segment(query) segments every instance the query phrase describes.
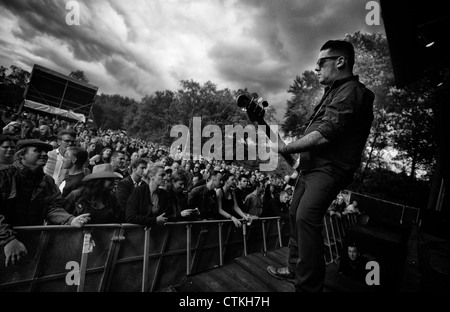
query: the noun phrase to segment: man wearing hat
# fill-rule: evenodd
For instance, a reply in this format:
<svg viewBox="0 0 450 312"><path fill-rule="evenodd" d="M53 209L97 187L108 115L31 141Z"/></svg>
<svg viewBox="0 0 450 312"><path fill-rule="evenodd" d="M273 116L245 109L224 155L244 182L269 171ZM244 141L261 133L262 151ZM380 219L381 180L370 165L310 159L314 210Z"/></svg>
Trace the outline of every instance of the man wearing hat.
<svg viewBox="0 0 450 312"><path fill-rule="evenodd" d="M81 227L90 220L88 213L75 217L64 210L62 206L62 196L53 179L44 173L43 169L48 159L47 152L53 149L51 145L36 139L18 140L17 151L14 158L14 163L9 167L0 171L0 248L3 248L6 257L5 265L16 264L27 252L26 247L21 243L19 234L14 230L12 226L22 226L43 225L45 221L51 224L64 224Z"/></svg>

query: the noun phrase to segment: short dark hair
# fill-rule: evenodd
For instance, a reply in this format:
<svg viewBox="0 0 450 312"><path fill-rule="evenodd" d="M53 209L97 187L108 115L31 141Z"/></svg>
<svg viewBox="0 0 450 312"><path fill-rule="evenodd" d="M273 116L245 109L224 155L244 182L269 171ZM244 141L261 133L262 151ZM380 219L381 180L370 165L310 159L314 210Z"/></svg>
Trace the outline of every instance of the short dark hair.
<svg viewBox="0 0 450 312"><path fill-rule="evenodd" d="M239 174L237 178L238 181L241 181L243 178L247 178L245 179L249 180L249 177L245 174Z"/></svg>
<svg viewBox="0 0 450 312"><path fill-rule="evenodd" d="M355 55L354 48L353 44L347 41L339 40L329 40L321 47L320 51L329 49L333 51L337 52L343 55L348 59L348 63L350 68L354 68L353 67L355 60Z"/></svg>
<svg viewBox="0 0 450 312"><path fill-rule="evenodd" d="M251 190L252 192L258 188L262 186L262 185L259 181L255 181L251 186Z"/></svg>
<svg viewBox="0 0 450 312"><path fill-rule="evenodd" d="M77 165L82 165L86 163L88 158L88 152L83 148L75 146L71 147L70 147L66 150L69 150L73 152L73 156L77 159L75 163Z"/></svg>
<svg viewBox="0 0 450 312"><path fill-rule="evenodd" d="M187 173L188 172L184 169L177 169L171 176L171 178L173 182L179 181L183 181L186 183L187 183L189 179Z"/></svg>
<svg viewBox="0 0 450 312"><path fill-rule="evenodd" d="M137 168L140 164L144 164L146 167L148 163L147 160L146 160L142 158L138 158L134 159L131 163L131 167L132 169Z"/></svg>
<svg viewBox="0 0 450 312"><path fill-rule="evenodd" d="M75 132L74 132L70 130L64 129L65 130L61 130L57 135L57 137L60 141L62 138L62 136L67 135L69 135L73 137L74 138L76 138L76 136Z"/></svg>

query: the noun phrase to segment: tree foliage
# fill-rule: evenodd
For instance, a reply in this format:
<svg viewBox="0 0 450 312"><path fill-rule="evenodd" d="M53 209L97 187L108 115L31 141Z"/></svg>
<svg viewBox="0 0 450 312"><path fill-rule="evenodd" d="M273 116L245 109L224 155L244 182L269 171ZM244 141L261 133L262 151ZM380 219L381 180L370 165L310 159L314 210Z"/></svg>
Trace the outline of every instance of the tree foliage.
<svg viewBox="0 0 450 312"><path fill-rule="evenodd" d="M293 138L298 138L302 135L306 128L308 119L310 115L321 96L322 91L316 74L312 71L306 71L300 76L296 76L292 85L288 87L288 92L292 94L291 99L287 101L287 109L285 115L285 120L281 127L286 136Z"/></svg>
<svg viewBox="0 0 450 312"><path fill-rule="evenodd" d="M28 82L30 78L30 73L15 65L11 65L9 69L9 74L7 68L0 66L0 103L5 105L12 106L18 106L22 103L23 99L23 95Z"/></svg>
<svg viewBox="0 0 450 312"><path fill-rule="evenodd" d="M74 70L76 71L72 71L69 75L69 77L73 78L86 83L89 83L89 81L84 72L85 71L78 70Z"/></svg>
<svg viewBox="0 0 450 312"><path fill-rule="evenodd" d="M102 94L96 96L94 100L93 110L93 114L98 127L104 128L115 129L124 129L124 116L130 112L128 111L132 111L133 107L139 104L133 99L126 97L121 96L117 94L111 95Z"/></svg>

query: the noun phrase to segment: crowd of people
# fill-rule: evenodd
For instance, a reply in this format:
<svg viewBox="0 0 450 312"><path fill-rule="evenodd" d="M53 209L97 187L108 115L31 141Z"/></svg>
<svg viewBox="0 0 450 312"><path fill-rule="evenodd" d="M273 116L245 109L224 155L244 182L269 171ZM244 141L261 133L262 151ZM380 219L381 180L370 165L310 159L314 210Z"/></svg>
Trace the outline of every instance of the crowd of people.
<svg viewBox="0 0 450 312"><path fill-rule="evenodd" d="M361 157L374 119L373 110L375 94L364 86L353 72L356 51L350 42L339 40L329 40L320 48L315 69L319 82L324 88L324 94L310 116L302 136L287 145L280 137L277 141L276 151L292 166L301 172L292 186L290 176L278 182L263 173L249 170L236 164L184 154L179 149L171 159L168 149L143 140L129 138L123 131L117 132L106 130L93 131L81 123L71 125L64 121L30 114L15 116L4 125L0 151L1 162L8 167L0 171L1 206L0 211L0 246L13 235L8 225L10 210L5 210L5 201L10 205L22 206L35 198L36 186L47 190L52 205L58 209L58 223L67 222L76 214L86 215L79 221L104 222L129 222L146 225L161 224L171 220L228 218L238 227L267 214L288 215L290 233L288 258L285 267L267 266L267 272L278 279L295 280L295 290L299 292L319 292L323 290L326 269L322 233L324 217L337 194L348 186L361 162ZM55 205L59 197L65 208ZM39 184L45 175L46 187ZM48 206L41 216L50 213ZM22 222L29 219L11 218ZM301 156L295 162L293 154ZM16 147L15 136L20 139ZM67 202L61 193L67 194ZM14 258L20 253L13 251ZM357 210L353 203L351 210Z"/></svg>
<svg viewBox="0 0 450 312"><path fill-rule="evenodd" d="M184 154L179 150L172 156L168 147L128 136L125 131L95 130L82 123L69 122L31 112L19 112L17 108L6 107L2 112L2 133L0 137L0 203L0 245L6 248L17 235L12 228L21 225L64 224L81 215L82 224L133 223L149 226L162 225L168 222L221 219L230 219L236 227L241 227L243 222L249 224L260 217L279 216L287 222L289 203L292 196L292 187L288 175L284 181L259 171L245 168L239 164ZM47 200L39 203L40 207L34 212L28 209L38 189ZM19 248L10 258L11 263L16 263L27 249ZM13 217L7 207L14 207L17 215ZM63 217L56 218L50 217L55 211ZM12 183L12 176L18 177ZM25 214L35 214L32 218Z"/></svg>

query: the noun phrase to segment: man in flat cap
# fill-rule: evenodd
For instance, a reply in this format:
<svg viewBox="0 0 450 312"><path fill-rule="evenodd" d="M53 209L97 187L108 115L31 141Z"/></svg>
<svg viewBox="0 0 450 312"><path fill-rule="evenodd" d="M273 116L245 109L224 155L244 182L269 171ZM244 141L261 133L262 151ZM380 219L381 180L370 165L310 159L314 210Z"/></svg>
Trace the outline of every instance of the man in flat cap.
<svg viewBox="0 0 450 312"><path fill-rule="evenodd" d="M26 248L20 241L20 234L14 230L12 226L22 226L43 225L45 221L49 224L66 224L81 228L89 219L89 214L85 214L75 217L64 210L62 205L63 201L61 194L53 179L44 173L43 169L48 159L47 152L53 149L51 145L36 139L18 140L14 163L10 166L0 171L0 248L4 248L5 258L5 265L16 264L27 254Z"/></svg>

